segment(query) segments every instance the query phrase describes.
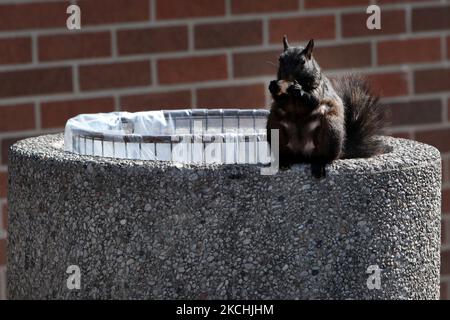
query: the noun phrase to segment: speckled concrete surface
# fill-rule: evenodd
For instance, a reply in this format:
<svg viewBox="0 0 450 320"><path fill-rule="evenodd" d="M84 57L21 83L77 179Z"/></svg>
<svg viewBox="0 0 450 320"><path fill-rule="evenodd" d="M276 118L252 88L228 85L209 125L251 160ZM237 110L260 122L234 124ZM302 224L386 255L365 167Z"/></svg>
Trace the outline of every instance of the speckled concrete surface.
<svg viewBox="0 0 450 320"><path fill-rule="evenodd" d="M14 145L10 154L8 273L9 298L81 298L182 299L242 298L305 299L434 299L439 297L440 241L440 155L436 148L408 140L385 138L389 153L369 159L337 161L328 167L328 178L319 181L311 178L308 167L299 165L272 176L260 175L260 167L245 165L175 166L165 163L96 158L67 153L61 150L62 135L51 135L24 140ZM79 265L82 274L80 290L69 290L66 286L68 265ZM366 271L371 264L381 267L381 289L369 290L366 283L369 276Z"/></svg>

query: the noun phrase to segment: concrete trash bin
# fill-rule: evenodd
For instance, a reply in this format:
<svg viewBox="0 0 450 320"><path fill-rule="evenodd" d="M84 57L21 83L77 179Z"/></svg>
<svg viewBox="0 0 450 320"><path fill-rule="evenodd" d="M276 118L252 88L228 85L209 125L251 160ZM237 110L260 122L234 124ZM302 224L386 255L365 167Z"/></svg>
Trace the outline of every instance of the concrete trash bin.
<svg viewBox="0 0 450 320"><path fill-rule="evenodd" d="M75 154L63 151L63 134L31 138L18 142L10 149L9 192L8 292L11 299L28 298L74 299L89 298L111 299L428 299L439 299L440 243L440 191L441 183L440 154L435 148L414 141L384 137L387 153L368 159L338 160L327 167L328 177L319 181L310 176L309 166L297 165L271 176L260 175L260 165L220 164L195 164L175 165L169 162L106 158ZM67 284L69 266L80 267L81 289L68 289Z"/></svg>

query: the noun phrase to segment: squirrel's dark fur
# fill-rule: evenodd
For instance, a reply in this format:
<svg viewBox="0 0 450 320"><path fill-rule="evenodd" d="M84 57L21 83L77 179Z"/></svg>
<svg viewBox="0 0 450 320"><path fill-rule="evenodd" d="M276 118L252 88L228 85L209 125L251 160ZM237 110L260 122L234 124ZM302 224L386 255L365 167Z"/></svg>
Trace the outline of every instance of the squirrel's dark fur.
<svg viewBox="0 0 450 320"><path fill-rule="evenodd" d="M273 100L267 124L269 142L270 144L270 129L279 129L279 145L280 165L285 166L304 162L311 163L312 174L319 178L325 176L325 165L339 158L352 158L369 157L381 152L382 146L375 136L381 130L383 117L378 102L378 97L371 95L367 83L360 77L349 75L331 82L322 72L312 53L314 43L312 39L305 48L299 47L290 47L285 36L283 40L284 46L284 52L280 55L277 79L271 82L269 87ZM288 83L286 91L282 92L280 82Z"/></svg>

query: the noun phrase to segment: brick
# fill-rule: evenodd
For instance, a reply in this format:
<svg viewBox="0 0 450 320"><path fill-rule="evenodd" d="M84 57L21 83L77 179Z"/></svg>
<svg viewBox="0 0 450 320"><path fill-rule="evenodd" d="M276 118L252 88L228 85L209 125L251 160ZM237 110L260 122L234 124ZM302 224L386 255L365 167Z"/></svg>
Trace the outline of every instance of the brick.
<svg viewBox="0 0 450 320"><path fill-rule="evenodd" d="M393 133L391 133L388 135L396 138L411 139L411 134L408 132L397 132Z"/></svg>
<svg viewBox="0 0 450 320"><path fill-rule="evenodd" d="M337 46L319 47L315 48L313 54L322 68L329 69L339 69L363 67L370 66L371 64L371 47L369 43L357 43L359 44L336 45Z"/></svg>
<svg viewBox="0 0 450 320"><path fill-rule="evenodd" d="M372 74L368 75L367 78L371 85L373 92L383 97L388 97L406 95L408 94L408 85L407 74L402 72L391 72L393 73L388 73Z"/></svg>
<svg viewBox="0 0 450 320"><path fill-rule="evenodd" d="M446 232L447 224L445 219L442 219L441 222L441 245L445 245L447 242L446 236Z"/></svg>
<svg viewBox="0 0 450 320"><path fill-rule="evenodd" d="M234 86L215 88L199 89L197 93L197 104L199 108L262 108L266 105L265 98L265 94L266 86L262 84L256 84L252 85L248 85Z"/></svg>
<svg viewBox="0 0 450 320"><path fill-rule="evenodd" d="M222 23L197 25L194 30L195 38L195 48L200 49L226 47L247 46L254 45L258 45L262 44L262 21L246 21L244 22L236 22Z"/></svg>
<svg viewBox="0 0 450 320"><path fill-rule="evenodd" d="M114 110L114 99L109 97L102 98L96 98L61 101L43 102L41 106L42 128L60 128L64 127L67 120L79 114L88 113L110 112Z"/></svg>
<svg viewBox="0 0 450 320"><path fill-rule="evenodd" d="M1 160L0 164L4 165L8 165L8 160L9 148L16 142L23 139L30 137L30 135L26 136L20 136L8 138L3 138L5 139L0 140L1 150Z"/></svg>
<svg viewBox="0 0 450 320"><path fill-rule="evenodd" d="M450 59L450 36L449 37L448 36L446 40L447 46L447 58Z"/></svg>
<svg viewBox="0 0 450 320"><path fill-rule="evenodd" d="M69 67L57 67L53 68L45 68L25 70L16 71L0 72L0 97L26 96L31 95L40 95L57 93L70 92L72 91L72 69Z"/></svg>
<svg viewBox="0 0 450 320"><path fill-rule="evenodd" d="M191 95L190 91L172 91L170 92L160 92L143 94L135 95L128 95L121 98L120 102L121 106L121 110L125 111L134 112L150 110L171 109L191 109Z"/></svg>
<svg viewBox="0 0 450 320"><path fill-rule="evenodd" d="M7 196L8 179L8 175L6 171L0 171L0 198L6 198Z"/></svg>
<svg viewBox="0 0 450 320"><path fill-rule="evenodd" d="M378 64L394 64L413 63L439 61L441 58L441 53L440 38L425 38L423 39L393 40L379 42L377 50Z"/></svg>
<svg viewBox="0 0 450 320"><path fill-rule="evenodd" d="M450 189L447 188L442 190L442 212L448 214L450 214Z"/></svg>
<svg viewBox="0 0 450 320"><path fill-rule="evenodd" d="M10 64L27 63L32 61L31 38L27 37L19 37L17 38L8 38L0 39L0 64Z"/></svg>
<svg viewBox="0 0 450 320"><path fill-rule="evenodd" d="M447 121L450 122L450 97L447 102L447 117L448 117Z"/></svg>
<svg viewBox="0 0 450 320"><path fill-rule="evenodd" d="M9 30L40 29L58 27L66 27L66 20L68 16L66 13L66 9L69 4L68 0L61 2L45 2L33 3L11 4L6 4L0 5L0 30Z"/></svg>
<svg viewBox="0 0 450 320"><path fill-rule="evenodd" d="M450 275L450 250L446 250L441 252L441 275Z"/></svg>
<svg viewBox="0 0 450 320"><path fill-rule="evenodd" d="M448 291L449 285L449 283L447 282L441 282L440 285L440 299L443 300L448 300L449 298L448 294L449 290Z"/></svg>
<svg viewBox="0 0 450 320"><path fill-rule="evenodd" d="M450 158L446 159L443 159L442 162L442 182L445 183L450 181Z"/></svg>
<svg viewBox="0 0 450 320"><path fill-rule="evenodd" d="M253 52L237 53L233 54L233 63L234 77L239 78L245 77L260 76L266 76L268 75L275 76L277 72L278 64L278 58L282 50L268 51Z"/></svg>
<svg viewBox="0 0 450 320"><path fill-rule="evenodd" d="M71 59L76 59L102 57L111 56L111 41L109 32L91 32L89 33L84 33L64 34L44 36L39 37L38 42L38 53L40 61L47 61Z"/></svg>
<svg viewBox="0 0 450 320"><path fill-rule="evenodd" d="M439 30L450 29L450 5L446 5L444 6L432 7L414 8L412 12L412 27L413 31L422 31Z"/></svg>
<svg viewBox="0 0 450 320"><path fill-rule="evenodd" d="M0 242L0 266L5 265L6 265L6 254L7 244L6 239L1 239Z"/></svg>
<svg viewBox="0 0 450 320"><path fill-rule="evenodd" d="M270 20L269 25L269 35L271 43L280 43L281 46L283 35L287 34L288 38L291 43L295 41L305 41L312 38L317 39L330 39L335 37L335 18L331 15L326 15L324 16L302 17L275 19Z"/></svg>
<svg viewBox="0 0 450 320"><path fill-rule="evenodd" d="M450 152L450 142L448 138L450 137L450 128L441 128L443 129L438 129L419 131L415 132L415 139L417 140L434 146L440 150L440 152Z"/></svg>
<svg viewBox="0 0 450 320"><path fill-rule="evenodd" d="M305 0L305 1L304 5L305 9L313 9L332 8L339 7L360 6L367 6L371 3L370 2L369 0Z"/></svg>
<svg viewBox="0 0 450 320"><path fill-rule="evenodd" d="M9 164L8 163L8 157L9 149L10 145L11 145L19 139L13 139L9 138L11 139L4 139L0 140L1 153L0 151L1 159L0 164L5 165Z"/></svg>
<svg viewBox="0 0 450 320"><path fill-rule="evenodd" d="M88 0L78 0L77 3L81 9L81 23L85 25L98 24L120 23L142 21L148 21L150 18L149 0L94 0L96 1Z"/></svg>
<svg viewBox="0 0 450 320"><path fill-rule="evenodd" d="M151 84L151 78L150 65L149 61L138 61L134 62L112 63L80 66L79 72L80 88L84 91L123 87L146 86Z"/></svg>
<svg viewBox="0 0 450 320"><path fill-rule="evenodd" d="M175 26L171 27L152 28L138 29L119 30L117 34L118 48L119 53L124 55L131 54L154 53L161 52L180 51L188 49L188 32L186 26Z"/></svg>
<svg viewBox="0 0 450 320"><path fill-rule="evenodd" d="M232 0L231 7L231 12L234 14L260 13L269 12L292 11L298 10L299 6L297 5L299 4L298 0L285 0L281 1L277 0Z"/></svg>
<svg viewBox="0 0 450 320"><path fill-rule="evenodd" d="M34 108L33 104L18 104L16 105L10 105L0 106L0 132L4 132L22 130L34 129L35 125L35 121Z"/></svg>
<svg viewBox="0 0 450 320"><path fill-rule="evenodd" d="M401 102L395 102L387 103L387 110L389 111L390 119L390 124L394 126L401 125L426 124L433 123L438 123L442 121L441 117L442 105L440 99L435 99L431 100L425 100Z"/></svg>
<svg viewBox="0 0 450 320"><path fill-rule="evenodd" d="M450 68L438 67L440 68L425 70L418 70L414 72L414 87L416 93L437 92L450 90Z"/></svg>
<svg viewBox="0 0 450 320"><path fill-rule="evenodd" d="M3 227L6 231L8 228L8 208L7 203L4 203L2 210L3 220L2 219Z"/></svg>
<svg viewBox="0 0 450 320"><path fill-rule="evenodd" d="M188 1L170 0L156 0L156 19L181 19L186 18L199 17L220 16L225 14L225 0L192 0Z"/></svg>
<svg viewBox="0 0 450 320"><path fill-rule="evenodd" d="M446 170L447 172L447 167L446 160L441 158L441 178L442 183L445 183L446 177L447 175Z"/></svg>
<svg viewBox="0 0 450 320"><path fill-rule="evenodd" d="M377 4L389 4L406 3L423 2L436 2L436 0L377 0Z"/></svg>
<svg viewBox="0 0 450 320"><path fill-rule="evenodd" d="M374 36L402 33L405 32L405 14L404 10L382 10L382 22L381 29L377 29L371 30L366 27L366 22L369 15L365 13L351 13L343 14L341 19L342 21L342 35L345 37Z"/></svg>
<svg viewBox="0 0 450 320"><path fill-rule="evenodd" d="M158 68L159 82L163 84L186 83L204 81L226 79L227 77L227 61L225 55L214 55L212 56L190 57L167 59L162 59L157 62Z"/></svg>

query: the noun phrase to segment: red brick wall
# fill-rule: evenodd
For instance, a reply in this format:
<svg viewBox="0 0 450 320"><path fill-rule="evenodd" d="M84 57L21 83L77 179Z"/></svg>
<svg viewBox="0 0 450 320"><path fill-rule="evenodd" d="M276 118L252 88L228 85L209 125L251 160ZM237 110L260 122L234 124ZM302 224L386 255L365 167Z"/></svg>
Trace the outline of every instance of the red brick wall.
<svg viewBox="0 0 450 320"><path fill-rule="evenodd" d="M450 274L450 0L345 0L88 0L70 1L81 6L81 31L66 30L66 9L69 1L4 0L0 5L0 222L0 298L4 297L5 252L7 161L8 146L17 140L28 136L61 131L67 119L79 113L119 110L137 111L147 109L205 107L266 107L270 101L266 86L276 73L275 64L281 48L281 36L286 33L293 44L303 43L311 37L316 39L315 56L329 74L337 74L351 69L367 75L392 113L392 124L388 133L433 144L442 151L444 187L443 193L442 282L442 298L449 298ZM367 30L365 9L370 2L380 4L382 11L382 30Z"/></svg>

